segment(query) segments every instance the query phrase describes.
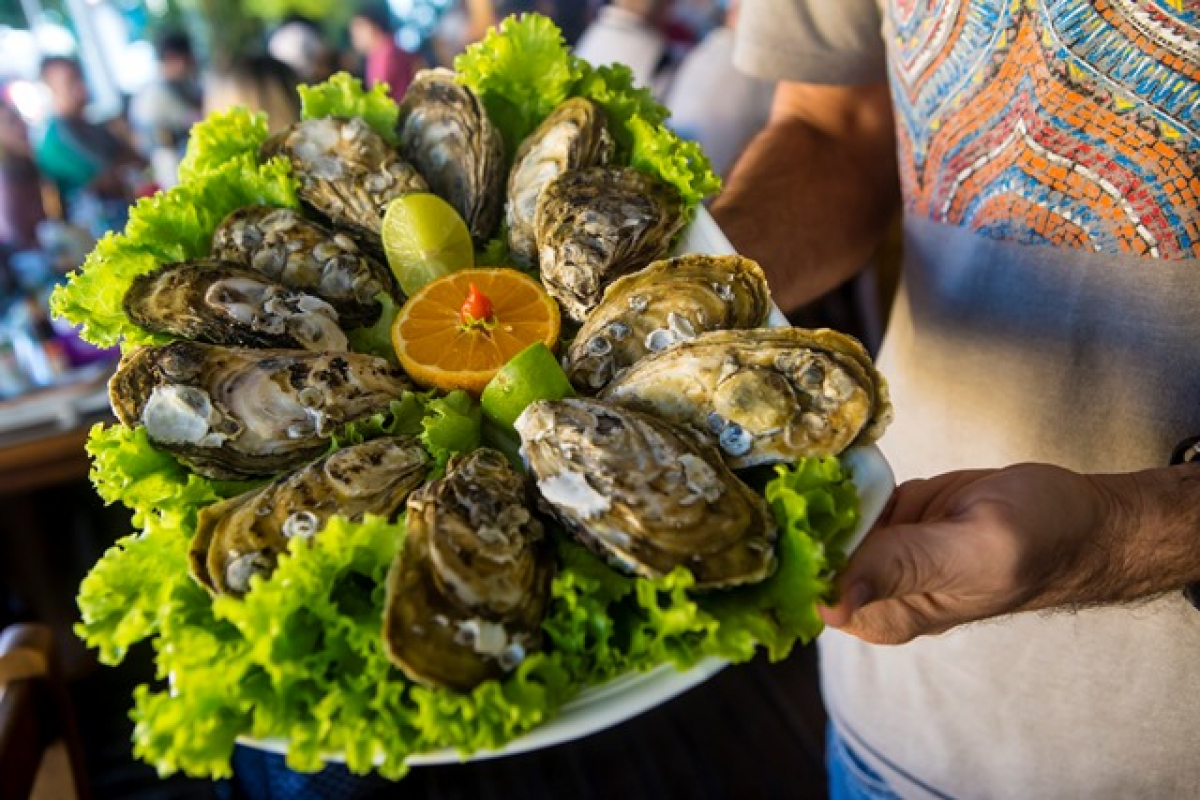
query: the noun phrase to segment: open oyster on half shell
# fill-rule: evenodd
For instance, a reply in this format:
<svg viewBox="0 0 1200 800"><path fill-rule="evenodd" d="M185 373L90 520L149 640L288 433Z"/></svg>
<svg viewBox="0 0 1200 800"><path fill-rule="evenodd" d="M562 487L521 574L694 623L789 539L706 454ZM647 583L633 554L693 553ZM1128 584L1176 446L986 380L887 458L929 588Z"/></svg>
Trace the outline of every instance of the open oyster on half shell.
<svg viewBox="0 0 1200 800"><path fill-rule="evenodd" d="M427 484L409 497L405 541L388 575L383 634L389 656L412 681L466 692L488 679L501 677L541 645L540 627L548 602L554 562L540 524L527 507L524 481L500 452L484 448L450 460L445 478Z"/></svg>
<svg viewBox="0 0 1200 800"><path fill-rule="evenodd" d="M468 88L458 83L453 72L443 68L418 71L400 104L398 124L401 154L416 167L433 192L451 204L463 219L476 243L485 243L493 234L499 221L503 201L505 156L503 138L491 121L480 99Z"/></svg>
<svg viewBox="0 0 1200 800"><path fill-rule="evenodd" d="M123 307L129 319L143 329L213 344L270 348L298 348L317 351L346 351L348 343L334 308L318 297L284 286L259 273L225 262L209 258L165 265L152 272L135 277L123 300Z"/></svg>
<svg viewBox="0 0 1200 800"><path fill-rule="evenodd" d="M223 220L213 235L211 257L246 266L286 286L316 295L333 306L346 329L371 326L378 320L383 308L377 298L380 292L397 293L391 273L385 265L364 253L346 233L332 231L290 209L250 206L233 212Z"/></svg>
<svg viewBox="0 0 1200 800"><path fill-rule="evenodd" d="M756 263L740 256L688 254L653 263L639 271L619 279L606 289L603 300L588 316L564 358L564 366L574 386L583 393L596 393L640 358L707 331L758 327L765 324L772 306L765 276Z"/></svg>
<svg viewBox="0 0 1200 800"><path fill-rule="evenodd" d="M881 436L892 415L886 384L861 344L851 337L828 329L758 328L705 333L638 361L600 394L603 399L693 426L714 436L726 460L735 468L795 460L801 457L837 455L853 444L868 444Z"/></svg>
<svg viewBox="0 0 1200 800"><path fill-rule="evenodd" d="M769 577L776 568L777 525L764 499L739 480L722 461L715 449L691 430L649 415L595 399L537 401L526 408L515 424L522 441L522 451L547 509L581 542L618 569L649 577L662 577L681 565L693 573L696 589L716 589L757 582Z"/></svg>
<svg viewBox="0 0 1200 800"><path fill-rule="evenodd" d="M527 267L536 266L538 258L535 224L538 201L546 185L565 171L609 164L615 149L615 143L607 128L607 116L602 107L587 98L573 97L563 102L523 141L517 151L509 174L506 213L510 254L520 264Z"/></svg>
<svg viewBox="0 0 1200 800"><path fill-rule="evenodd" d="M683 223L683 203L675 188L633 168L593 167L565 172L545 186L538 202L535 225L541 277L548 292L557 300L568 318L581 323L600 301L606 287L620 277L667 255L672 239Z"/></svg>
<svg viewBox="0 0 1200 800"><path fill-rule="evenodd" d="M423 446L413 437L385 437L342 449L266 485L201 509L189 554L191 573L196 580L213 594L245 594L251 575L266 576L273 572L278 556L287 551L290 539L303 540L318 534L334 514L358 522L367 514L391 518L398 512L411 492L422 483L429 469L429 458Z"/></svg>
<svg viewBox="0 0 1200 800"><path fill-rule="evenodd" d="M180 341L163 346L142 347L125 355L109 383L109 399L119 420L128 427L143 425L152 444L168 451L201 475L218 479L238 479L272 475L319 457L328 447L331 435L344 424L388 409L390 401L414 386L401 372L380 358L354 353L320 353L291 350L251 350Z"/></svg>
<svg viewBox="0 0 1200 800"><path fill-rule="evenodd" d="M261 156L266 159L279 154L288 158L299 184L298 194L305 203L337 227L345 228L369 252L382 256L380 237L383 210L392 199L407 193L429 191L426 182L413 166L404 161L396 150L361 119L320 118L300 121L272 137L263 145Z"/></svg>

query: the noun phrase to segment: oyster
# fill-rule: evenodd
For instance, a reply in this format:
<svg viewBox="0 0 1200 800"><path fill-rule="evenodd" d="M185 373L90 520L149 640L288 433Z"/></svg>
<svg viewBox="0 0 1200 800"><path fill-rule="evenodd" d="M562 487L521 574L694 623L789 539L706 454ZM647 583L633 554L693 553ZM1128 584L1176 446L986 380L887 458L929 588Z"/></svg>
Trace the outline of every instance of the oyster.
<svg viewBox="0 0 1200 800"><path fill-rule="evenodd" d="M316 295L334 307L344 327L348 329L371 326L378 320L382 309L377 297L380 292L397 293L391 273L385 265L362 252L350 237L343 233L335 233L289 209L253 206L235 211L225 218L214 233L211 256L244 265L284 285Z"/></svg>
<svg viewBox="0 0 1200 800"><path fill-rule="evenodd" d="M594 393L643 356L710 330L761 327L771 311L769 292L764 274L754 261L734 255L715 256L691 254L656 262L613 283L605 292L602 302L590 313L563 360L572 383L582 392Z"/></svg>
<svg viewBox="0 0 1200 800"><path fill-rule="evenodd" d="M527 653L540 647L540 626L548 602L553 563L541 525L526 506L524 481L500 452L484 448L451 460L445 477L427 485L409 497L404 545L388 575L383 637L390 657L414 682L466 692L488 678L497 678L518 665Z"/></svg>
<svg viewBox="0 0 1200 800"><path fill-rule="evenodd" d="M357 239L359 244L375 255L382 256L380 237L383 210L392 199L407 193L428 191L427 184L413 166L402 160L397 151L361 119L317 118L296 123L264 143L261 155L265 159L279 154L288 158L299 183L298 194L303 201L338 227L343 227Z"/></svg>
<svg viewBox="0 0 1200 800"><path fill-rule="evenodd" d="M257 489L201 509L189 553L190 569L196 580L214 594L243 594L249 590L249 578L256 574L266 576L273 572L278 555L286 551L290 539L311 537L323 529L329 518L335 514L357 522L367 514L389 517L396 515L410 493L424 480L430 461L423 447L412 437L387 437L347 447Z"/></svg>
<svg viewBox="0 0 1200 800"><path fill-rule="evenodd" d="M275 282L258 273L218 260L202 259L170 264L134 279L123 300L124 310L129 319L143 329L209 343L253 347L296 348L320 351L345 351L349 344L340 326L337 312L325 301Z"/></svg>
<svg viewBox="0 0 1200 800"><path fill-rule="evenodd" d="M674 188L633 168L594 167L566 172L546 185L538 202L535 224L541 274L546 288L572 320L580 323L599 302L606 287L616 279L664 256L683 221L683 202Z"/></svg>
<svg viewBox="0 0 1200 800"><path fill-rule="evenodd" d="M517 262L529 268L537 264L537 246L535 232L535 221L538 199L547 184L565 171L609 164L616 146L607 128L607 116L602 107L586 98L574 97L560 104L522 143L515 156L508 180L508 200L506 210L510 253Z"/></svg>
<svg viewBox="0 0 1200 800"><path fill-rule="evenodd" d="M892 418L886 385L859 341L829 329L759 328L750 330L708 332L640 360L606 388L600 397L708 431L715 436L726 459L735 468L792 460L805 456L836 455L853 444L866 444L879 438Z"/></svg>
<svg viewBox="0 0 1200 800"><path fill-rule="evenodd" d="M478 243L486 242L493 234L499 221L504 188L504 145L501 135L491 122L480 100L470 89L457 83L452 71L442 68L419 71L401 101L398 128L402 155L414 165L430 186L430 190L450 203L465 221L473 239Z"/></svg>
<svg viewBox="0 0 1200 800"><path fill-rule="evenodd" d="M276 474L318 457L328 448L330 436L343 424L387 409L391 400L414 387L405 376L382 359L355 353L318 353L290 350L247 350L180 341L163 346L143 347L125 355L109 383L109 399L119 420L127 426L144 425L150 442L168 451L202 475L219 479L239 479Z"/></svg>
<svg viewBox="0 0 1200 800"><path fill-rule="evenodd" d="M772 574L776 566L777 526L765 500L734 476L714 448L689 429L625 408L589 398L531 403L516 422L525 457L548 509L584 544L618 568L649 577L660 577L683 565L693 573L696 588L713 589L760 581Z"/></svg>

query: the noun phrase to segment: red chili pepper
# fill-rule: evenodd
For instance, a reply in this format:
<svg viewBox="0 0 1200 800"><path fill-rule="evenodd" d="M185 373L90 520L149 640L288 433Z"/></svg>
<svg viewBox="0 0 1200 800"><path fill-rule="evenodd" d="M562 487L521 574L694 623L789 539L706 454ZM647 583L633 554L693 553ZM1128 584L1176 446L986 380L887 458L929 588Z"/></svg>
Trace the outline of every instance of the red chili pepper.
<svg viewBox="0 0 1200 800"><path fill-rule="evenodd" d="M480 322L491 322L494 314L492 302L474 283L470 283L468 293L460 311L460 322L464 325L469 325Z"/></svg>

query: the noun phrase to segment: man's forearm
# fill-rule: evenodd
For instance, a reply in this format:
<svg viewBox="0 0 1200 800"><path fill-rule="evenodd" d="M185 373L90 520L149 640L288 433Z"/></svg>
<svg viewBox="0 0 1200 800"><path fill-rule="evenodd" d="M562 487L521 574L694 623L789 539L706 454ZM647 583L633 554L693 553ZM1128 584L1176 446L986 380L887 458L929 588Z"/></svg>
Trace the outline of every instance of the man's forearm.
<svg viewBox="0 0 1200 800"><path fill-rule="evenodd" d="M1103 535L1097 539L1096 568L1090 591L1095 593L1094 601L1107 602L1134 599L1177 588L1200 580L1200 465L1182 465L1129 474L1093 476L1094 480L1107 491L1112 503L1112 512ZM1092 601L1085 591L1083 601Z"/></svg>
<svg viewBox="0 0 1200 800"><path fill-rule="evenodd" d="M813 91L794 98L790 108L777 102L771 123L754 139L736 165L722 194L714 201L712 213L739 252L758 261L766 271L776 303L786 312L819 297L861 269L879 242L898 206L899 194L890 116L885 86L850 89L807 87ZM830 113L827 107L842 102L847 107ZM819 110L809 111L832 96L832 100Z"/></svg>

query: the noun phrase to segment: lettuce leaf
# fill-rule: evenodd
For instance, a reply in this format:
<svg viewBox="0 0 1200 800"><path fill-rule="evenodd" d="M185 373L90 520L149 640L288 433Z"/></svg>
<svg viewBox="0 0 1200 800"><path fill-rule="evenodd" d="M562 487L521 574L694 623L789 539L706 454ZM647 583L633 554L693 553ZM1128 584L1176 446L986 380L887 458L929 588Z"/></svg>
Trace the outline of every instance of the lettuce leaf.
<svg viewBox="0 0 1200 800"><path fill-rule="evenodd" d="M400 366L391 337L391 328L399 308L389 293L381 291L374 297L383 306L380 316L374 325L348 331L347 335L351 350L387 359L393 366Z"/></svg>
<svg viewBox="0 0 1200 800"><path fill-rule="evenodd" d="M674 186L683 197L689 220L700 200L719 190L721 183L697 145L685 141L663 124L669 111L654 99L648 90L634 86L632 72L624 65L594 67L571 54L558 28L549 19L533 13L510 17L457 57L454 65L460 81L480 95L491 119L501 131L510 157L533 130L558 105L569 97L584 96L601 105L608 114L609 130L618 144L617 162L629 164Z"/></svg>
<svg viewBox="0 0 1200 800"><path fill-rule="evenodd" d="M396 127L399 111L398 106L391 97L386 84L377 84L369 90L364 90L361 80L341 71L327 81L317 85L299 87L302 107L302 118L309 119L328 117L361 118L377 133L393 146L399 142Z"/></svg>
<svg viewBox="0 0 1200 800"><path fill-rule="evenodd" d="M586 66L582 61L572 56L560 31L550 19L540 15L510 16L487 33L481 41L470 46L455 58L454 66L460 81L481 96L492 122L500 129L510 157L523 139L558 105L571 96Z"/></svg>
<svg viewBox="0 0 1200 800"><path fill-rule="evenodd" d="M243 107L236 107L212 114L191 129L186 152L179 168L180 183L189 183L202 174L216 170L229 161L248 157L256 161L258 150L268 137L267 116L263 113L254 113Z"/></svg>

